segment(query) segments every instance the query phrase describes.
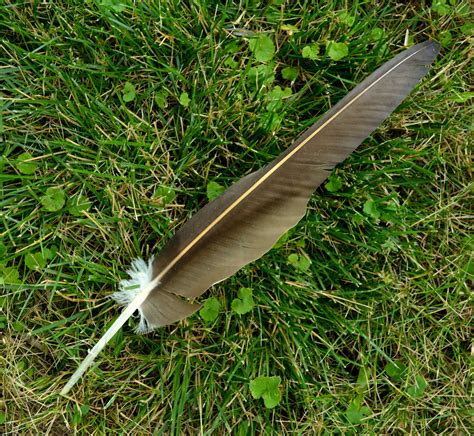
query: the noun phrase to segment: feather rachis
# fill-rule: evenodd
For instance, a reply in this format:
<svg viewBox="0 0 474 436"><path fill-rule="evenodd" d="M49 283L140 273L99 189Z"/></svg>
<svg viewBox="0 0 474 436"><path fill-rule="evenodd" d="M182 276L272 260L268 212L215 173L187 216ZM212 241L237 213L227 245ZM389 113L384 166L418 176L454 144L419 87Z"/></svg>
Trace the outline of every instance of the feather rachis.
<svg viewBox="0 0 474 436"><path fill-rule="evenodd" d="M69 391L90 366L92 364L96 357L136 310L139 309L150 293L158 284L158 280L156 278L148 282L144 283L144 286L135 291L135 295L112 325L89 352L85 359L81 363L68 382L61 391L61 395L66 395ZM135 279L138 274L143 283L144 270L136 274L135 275L136 269L132 264L132 269ZM136 282L132 276L130 281Z"/></svg>

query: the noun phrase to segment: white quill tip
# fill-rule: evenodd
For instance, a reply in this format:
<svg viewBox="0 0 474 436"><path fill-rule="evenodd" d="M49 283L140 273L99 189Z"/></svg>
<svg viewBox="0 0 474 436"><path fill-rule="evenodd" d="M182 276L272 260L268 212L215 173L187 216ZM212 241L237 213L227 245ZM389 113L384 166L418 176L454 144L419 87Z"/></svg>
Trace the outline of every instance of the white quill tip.
<svg viewBox="0 0 474 436"><path fill-rule="evenodd" d="M135 259L132 263L132 267L126 272L130 275L130 279L121 281L119 285L121 291L111 295L118 303L126 306L122 313L97 343L89 352L70 379L61 391L60 395L66 395L75 384L90 366L100 352L135 311L139 309L140 315L140 323L137 329L139 331L149 331L148 325L140 309L141 304L145 301L149 294L159 283L158 279L153 279L152 269L152 257L147 263L142 259Z"/></svg>

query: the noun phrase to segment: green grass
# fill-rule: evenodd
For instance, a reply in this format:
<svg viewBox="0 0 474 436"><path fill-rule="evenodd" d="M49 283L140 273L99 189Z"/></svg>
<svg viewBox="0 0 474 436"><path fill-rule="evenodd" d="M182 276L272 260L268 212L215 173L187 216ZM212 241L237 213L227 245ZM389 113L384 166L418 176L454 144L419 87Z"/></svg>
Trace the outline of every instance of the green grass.
<svg viewBox="0 0 474 436"><path fill-rule="evenodd" d="M0 306L2 394L0 401L0 432L8 434L262 434L352 434L468 434L472 429L470 398L472 319L472 178L468 133L470 126L469 60L472 38L468 1L406 2L322 2L317 8L310 2L206 1L5 2L0 8ZM81 359L120 312L108 298L134 257L156 254L172 233L206 202L209 182L226 186L270 161L352 87L403 48L404 40L419 42L429 37L442 41L443 49L429 75L386 122L336 171L330 186L317 189L306 216L279 247L207 292L201 300L214 296L222 305L216 321L206 322L198 315L146 336L134 335L135 317L119 332L67 399L57 395ZM271 410L251 395L250 382L260 376L280 377L281 402ZM249 47L248 38L267 34L276 49L271 60L257 61ZM239 316L230 307L242 288L253 289L254 308ZM328 40L346 44L349 55L334 61L326 50ZM299 74L293 82L281 76L286 66Z"/></svg>

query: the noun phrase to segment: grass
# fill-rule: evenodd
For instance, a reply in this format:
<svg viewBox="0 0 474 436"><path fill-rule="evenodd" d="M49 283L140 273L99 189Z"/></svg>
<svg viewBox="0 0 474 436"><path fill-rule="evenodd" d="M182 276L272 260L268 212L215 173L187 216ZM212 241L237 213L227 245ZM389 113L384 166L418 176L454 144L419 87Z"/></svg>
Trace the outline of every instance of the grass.
<svg viewBox="0 0 474 436"><path fill-rule="evenodd" d="M5 2L0 8L0 142L0 306L2 393L0 404L1 434L286 434L468 434L472 429L470 394L472 322L472 177L468 133L471 123L468 63L473 46L467 1L407 2L323 2L317 7L305 2L107 1ZM369 73L408 44L431 37L442 42L443 48L430 74L386 122L335 172L330 185L319 187L305 217L280 246L207 292L201 302L212 296L222 304L216 320L207 322L198 315L143 337L134 334L135 318L119 332L67 399L57 394L83 357L120 311L108 298L134 257L155 254L179 226L207 202L207 187L226 186L268 162ZM249 384L259 376L280 377L281 402L271 410L251 395ZM241 288L252 288L255 307L240 316L230 309ZM276 52L261 63L247 40L268 35ZM346 44L348 55L335 61L325 49L328 41ZM294 80L282 78L283 68L297 75Z"/></svg>

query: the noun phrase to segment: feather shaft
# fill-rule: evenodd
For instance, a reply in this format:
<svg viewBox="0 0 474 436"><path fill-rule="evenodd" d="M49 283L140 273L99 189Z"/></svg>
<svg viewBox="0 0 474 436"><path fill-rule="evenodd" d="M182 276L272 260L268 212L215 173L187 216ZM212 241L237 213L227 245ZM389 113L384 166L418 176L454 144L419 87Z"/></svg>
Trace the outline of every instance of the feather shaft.
<svg viewBox="0 0 474 436"><path fill-rule="evenodd" d="M146 299L151 291L160 283L157 277L153 281L149 282L147 286L139 292L135 298L127 305L120 315L106 332L89 352L88 354L71 377L60 393L62 395L66 395L91 365L97 356L118 331L132 315L142 304Z"/></svg>

